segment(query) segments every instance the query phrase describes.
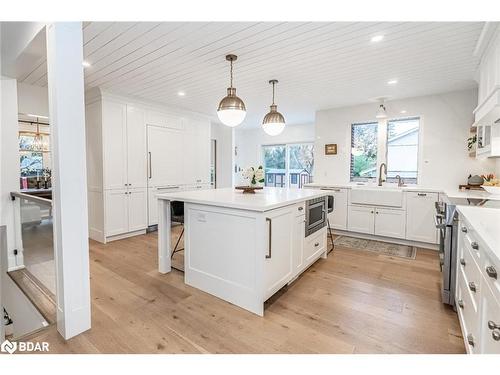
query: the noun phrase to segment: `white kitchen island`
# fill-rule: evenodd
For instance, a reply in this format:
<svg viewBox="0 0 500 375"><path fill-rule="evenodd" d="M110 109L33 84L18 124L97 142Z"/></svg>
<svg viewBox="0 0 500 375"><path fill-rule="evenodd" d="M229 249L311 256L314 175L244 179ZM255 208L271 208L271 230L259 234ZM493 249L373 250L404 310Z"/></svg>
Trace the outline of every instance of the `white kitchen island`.
<svg viewBox="0 0 500 375"><path fill-rule="evenodd" d="M327 234L325 226L305 238L305 221L306 201L326 196L328 192L320 190L302 189L265 188L253 194L245 194L232 188L166 193L157 195L159 203L158 245L159 259L159 272L166 273L171 271L171 234L170 201L184 201L185 238L184 243L185 252L184 263L186 284L197 288L259 315L263 315L265 301L285 285L289 283L320 257L327 257Z"/></svg>

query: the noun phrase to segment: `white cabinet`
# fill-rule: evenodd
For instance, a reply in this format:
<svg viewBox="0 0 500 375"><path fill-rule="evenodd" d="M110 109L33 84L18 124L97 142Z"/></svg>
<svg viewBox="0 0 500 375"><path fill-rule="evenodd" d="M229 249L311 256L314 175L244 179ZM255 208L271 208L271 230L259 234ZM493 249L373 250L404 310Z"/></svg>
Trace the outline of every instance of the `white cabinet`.
<svg viewBox="0 0 500 375"><path fill-rule="evenodd" d="M406 231L406 239L416 241L435 244L438 243L438 235L434 220L435 212L435 204L439 199L438 193L422 192L407 192Z"/></svg>
<svg viewBox="0 0 500 375"><path fill-rule="evenodd" d="M375 219L374 234L380 236L404 239L405 237L405 211L401 210L381 208L375 208Z"/></svg>
<svg viewBox="0 0 500 375"><path fill-rule="evenodd" d="M305 238L303 249L303 267L305 268L309 267L312 263L322 255L326 253L327 240L326 233L326 227L325 227Z"/></svg>
<svg viewBox="0 0 500 375"><path fill-rule="evenodd" d="M500 302L496 300L491 290L487 287L482 289L482 312L481 325L479 328L481 353L486 354L500 354Z"/></svg>
<svg viewBox="0 0 500 375"><path fill-rule="evenodd" d="M139 108L127 104L127 159L127 182L129 188L147 188L147 181L146 177L147 173L146 142L145 111Z"/></svg>
<svg viewBox="0 0 500 375"><path fill-rule="evenodd" d="M334 197L334 208L332 212L328 214L329 223L332 229L347 230L348 204L348 189L342 188L326 188L322 190L328 190L328 193Z"/></svg>
<svg viewBox="0 0 500 375"><path fill-rule="evenodd" d="M293 273L297 275L304 269L304 249L305 227L305 215L301 214L303 215L296 216L294 220L293 239Z"/></svg>
<svg viewBox="0 0 500 375"><path fill-rule="evenodd" d="M373 234L375 221L374 212L375 212L373 207L369 207L361 206L349 205L348 223L348 227L349 231L357 232L362 233Z"/></svg>
<svg viewBox="0 0 500 375"><path fill-rule="evenodd" d="M127 187L127 154L126 105L124 104L111 101L104 101L102 104L102 143L104 166L103 176L105 189L122 189Z"/></svg>
<svg viewBox="0 0 500 375"><path fill-rule="evenodd" d="M105 194L105 220L106 236L111 236L123 234L128 231L128 192L125 188L121 190L108 190Z"/></svg>
<svg viewBox="0 0 500 375"><path fill-rule="evenodd" d="M204 183L210 183L210 128L206 122L193 120L188 121L186 121L183 151L183 168L185 179L185 183L189 184Z"/></svg>
<svg viewBox="0 0 500 375"><path fill-rule="evenodd" d="M185 183L183 161L188 155L185 154L183 145L184 139L184 132L181 130L155 126L147 126L148 176L148 187L159 187L169 185L180 185Z"/></svg>
<svg viewBox="0 0 500 375"><path fill-rule="evenodd" d="M265 219L266 221L266 252L261 255L265 258L264 269L265 279L264 277L265 299L271 296L288 282L293 276L292 246L294 222L295 217L293 208L287 207L288 208L273 210L268 212Z"/></svg>
<svg viewBox="0 0 500 375"><path fill-rule="evenodd" d="M146 189L134 189L130 190L124 189L115 189L106 191L105 198L105 216L106 236L108 237L127 233L145 229L147 226L147 220Z"/></svg>

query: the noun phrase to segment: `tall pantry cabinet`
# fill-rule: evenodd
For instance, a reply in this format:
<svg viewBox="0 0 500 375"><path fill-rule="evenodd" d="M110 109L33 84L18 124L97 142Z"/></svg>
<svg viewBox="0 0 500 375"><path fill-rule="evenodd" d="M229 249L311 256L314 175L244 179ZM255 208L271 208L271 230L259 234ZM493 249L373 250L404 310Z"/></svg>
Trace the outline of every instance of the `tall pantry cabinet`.
<svg viewBox="0 0 500 375"><path fill-rule="evenodd" d="M86 110L86 130L89 225L89 237L100 242L105 242L144 233L152 223L150 211L156 211L157 202L155 195L162 191L158 189L166 184L182 187L201 179L196 172L202 169L204 183L209 175L209 166L210 124L208 120L193 128L199 119L169 113L165 110L139 103L99 91L97 95L87 97ZM184 164L186 160L193 160L193 165L188 168ZM189 144L197 145L197 150L190 150ZM200 136L204 139L199 142L191 142ZM199 152L206 144L207 152ZM178 148L177 153L173 146ZM192 133L185 130L191 129Z"/></svg>

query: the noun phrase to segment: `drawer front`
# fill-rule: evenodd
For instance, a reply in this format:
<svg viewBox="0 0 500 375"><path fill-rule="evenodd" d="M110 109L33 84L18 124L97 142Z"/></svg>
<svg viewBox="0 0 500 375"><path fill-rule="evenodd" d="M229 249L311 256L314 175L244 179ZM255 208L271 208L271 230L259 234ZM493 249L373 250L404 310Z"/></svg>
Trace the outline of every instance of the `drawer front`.
<svg viewBox="0 0 500 375"><path fill-rule="evenodd" d="M294 209L295 215L296 217L300 216L305 215L305 202L296 205Z"/></svg>
<svg viewBox="0 0 500 375"><path fill-rule="evenodd" d="M457 281L457 292L456 296L457 306L457 310L462 327L462 332L467 350L470 353L477 353L480 345L478 331L478 322L479 316L477 312L477 304L475 305L471 297L469 289L463 271L459 270L457 273L458 280Z"/></svg>
<svg viewBox="0 0 500 375"><path fill-rule="evenodd" d="M482 260L480 267L485 283L491 290L495 298L500 301L500 263L494 260L488 253L484 252L481 256Z"/></svg>
<svg viewBox="0 0 500 375"><path fill-rule="evenodd" d="M475 261L474 257L470 250L464 245L463 252L463 256L459 259L458 268L462 271L468 291L474 303L474 308L477 312L480 301L479 297L481 285L481 276L479 268Z"/></svg>
<svg viewBox="0 0 500 375"><path fill-rule="evenodd" d="M319 255L325 252L326 246L326 239L327 241L326 232L326 227L325 227L311 235L305 239L304 250L303 254L304 260L304 264L307 266L311 264Z"/></svg>
<svg viewBox="0 0 500 375"><path fill-rule="evenodd" d="M482 294L482 315L480 331L481 333L481 345L480 343L481 353L488 354L500 354L500 301L494 297L492 292L488 287L484 287Z"/></svg>

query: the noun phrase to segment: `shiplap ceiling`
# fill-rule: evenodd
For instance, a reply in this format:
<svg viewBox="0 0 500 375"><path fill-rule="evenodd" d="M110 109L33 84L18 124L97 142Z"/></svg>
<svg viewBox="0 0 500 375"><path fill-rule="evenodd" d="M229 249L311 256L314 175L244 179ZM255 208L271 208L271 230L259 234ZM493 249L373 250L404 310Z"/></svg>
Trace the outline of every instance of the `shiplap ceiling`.
<svg viewBox="0 0 500 375"><path fill-rule="evenodd" d="M290 124L313 122L315 110L369 102L370 98L388 96L394 99L430 94L474 87L473 73L478 61L472 55L483 26L481 22L470 23L420 22L389 23L385 22L279 23L213 22L209 23L85 22L83 26L85 60L92 65L84 70L86 89L97 86L118 94L135 96L215 116L219 100L225 95L229 80L229 66L224 57L228 53L238 54L238 60L234 66L234 82L238 95L245 101L248 113L244 126L251 127L259 125L271 102L271 90L268 79L279 79L276 94L278 107ZM47 86L46 61L42 58L20 78L24 83ZM384 34L383 41L376 43L370 42L371 36ZM390 79L398 79L397 85L387 85ZM184 98L178 95L179 91L185 92Z"/></svg>

